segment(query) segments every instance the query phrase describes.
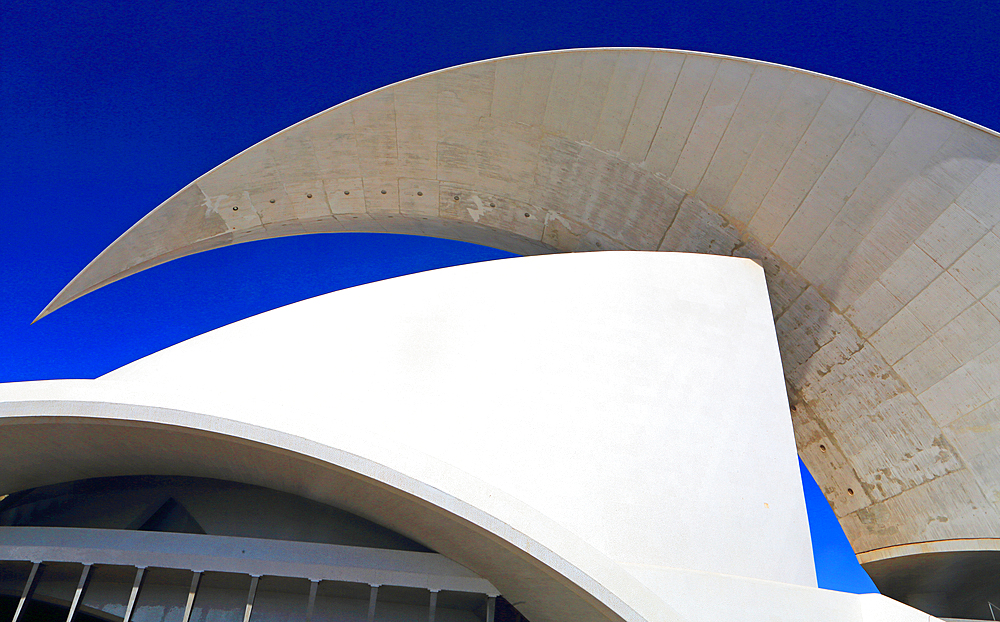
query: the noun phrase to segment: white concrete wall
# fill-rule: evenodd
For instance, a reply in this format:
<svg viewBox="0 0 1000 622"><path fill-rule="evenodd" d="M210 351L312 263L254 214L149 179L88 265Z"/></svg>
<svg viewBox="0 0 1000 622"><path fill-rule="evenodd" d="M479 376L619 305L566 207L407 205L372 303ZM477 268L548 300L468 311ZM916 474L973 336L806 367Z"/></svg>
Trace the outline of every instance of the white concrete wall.
<svg viewBox="0 0 1000 622"><path fill-rule="evenodd" d="M879 594L858 595L840 592L718 574L667 569L640 569L644 582L652 586L662 598L673 605L686 622L709 622L745 620L767 620L772 622L929 622L937 619L923 612Z"/></svg>
<svg viewBox="0 0 1000 622"><path fill-rule="evenodd" d="M323 296L243 321L191 340L127 366L102 378L169 395L193 412L226 412L244 422L276 429L367 456L375 451L372 437L429 454L522 501L618 563L700 570L815 586L810 543L783 380L763 271L750 260L667 253L605 253L522 258L424 273ZM493 510L514 529L530 534L540 530L525 517L498 503ZM377 459L404 473L411 471L402 455L385 452ZM423 474L424 481L447 490L454 485L444 475ZM473 491L449 490L461 499Z"/></svg>

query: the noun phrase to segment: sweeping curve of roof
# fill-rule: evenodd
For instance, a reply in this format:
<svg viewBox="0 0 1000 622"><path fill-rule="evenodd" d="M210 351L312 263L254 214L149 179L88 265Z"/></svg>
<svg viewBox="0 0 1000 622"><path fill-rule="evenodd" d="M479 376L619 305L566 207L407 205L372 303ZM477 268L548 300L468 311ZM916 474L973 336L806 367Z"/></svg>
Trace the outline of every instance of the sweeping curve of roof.
<svg viewBox="0 0 1000 622"><path fill-rule="evenodd" d="M1000 431L1000 270L1000 137L994 132L904 99L830 77L755 61L691 52L639 49L597 49L539 53L473 63L391 85L327 110L266 139L194 181L133 226L71 281L41 315L118 279L181 256L245 241L313 232L372 231L444 237L483 244L524 254L619 249L710 253L754 258L765 267L801 458L822 487L857 552L892 551L900 545L965 538L1000 538Z"/></svg>

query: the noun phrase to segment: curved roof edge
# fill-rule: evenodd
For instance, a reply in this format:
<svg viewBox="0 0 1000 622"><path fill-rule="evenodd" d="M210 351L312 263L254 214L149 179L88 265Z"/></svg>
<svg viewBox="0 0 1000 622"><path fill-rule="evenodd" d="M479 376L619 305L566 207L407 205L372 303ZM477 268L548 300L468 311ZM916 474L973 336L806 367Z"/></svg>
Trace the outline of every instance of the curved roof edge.
<svg viewBox="0 0 1000 622"><path fill-rule="evenodd" d="M545 543L472 504L409 474L392 469L371 458L278 431L217 416L158 406L165 398L108 380L86 381L68 380L16 383L0 386L0 436L25 449L2 467L5 492L84 477L133 473L137 464L146 469L172 464L183 475L211 476L272 488L352 511L421 542L470 569L519 602L529 603L523 610L542 619L557 619L560 612L573 611L575 619L638 621L683 619L646 587L586 543L509 495L426 455L395 446L385 451L408 453L419 471L442 473L484 499L499 499L516 513L528 514ZM199 436L216 451L184 451ZM156 456L139 456L150 446L143 429L155 436ZM58 454L64 458L57 462L43 458ZM90 434L80 431L80 425L96 431ZM203 460L208 455L216 456L211 464ZM38 426L45 426L47 431L39 435ZM278 462L285 468L267 468Z"/></svg>
<svg viewBox="0 0 1000 622"><path fill-rule="evenodd" d="M348 106L363 98L376 95L393 88L451 71L505 60L545 55L599 51L640 51L672 53L730 60L778 68L850 86L901 102L953 120L1000 138L999 132L955 115L910 99L845 79L783 64L726 55L687 50L633 47L618 48L575 48L532 52L475 61L451 67L436 70L390 84L352 98L300 121L254 144L214 167L167 199L156 208L163 207L196 185L199 180L226 166L241 156L263 144L287 134L317 118L334 110ZM99 263L102 256L140 226L147 218L143 218L123 233L97 257L85 266L46 306L32 321L32 324L72 301L95 290L135 273L171 260L227 244L256 239L235 240L221 244L209 244L204 248L177 249L171 256L108 276L74 291L74 284L83 279L88 272Z"/></svg>
<svg viewBox="0 0 1000 622"><path fill-rule="evenodd" d="M1000 551L1000 538L957 538L945 540L905 544L868 551L858 554L859 563L866 564L892 558L931 553L986 551Z"/></svg>

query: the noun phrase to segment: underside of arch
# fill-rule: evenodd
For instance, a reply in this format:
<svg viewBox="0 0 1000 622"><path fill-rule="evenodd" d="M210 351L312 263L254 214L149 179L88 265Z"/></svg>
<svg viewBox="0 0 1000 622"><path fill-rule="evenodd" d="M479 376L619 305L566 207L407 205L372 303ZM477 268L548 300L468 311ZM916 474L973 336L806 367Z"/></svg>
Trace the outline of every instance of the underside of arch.
<svg viewBox="0 0 1000 622"><path fill-rule="evenodd" d="M525 534L517 533L481 510L370 460L296 437L210 416L120 403L60 402L7 402L0 426L0 445L21 448L3 465L3 494L80 479L144 475L161 475L217 479L263 487L345 510L402 535L465 566L494 585L531 620L638 620L645 619L593 578ZM679 619L668 607L657 600L661 619ZM633 588L646 591L633 580Z"/></svg>

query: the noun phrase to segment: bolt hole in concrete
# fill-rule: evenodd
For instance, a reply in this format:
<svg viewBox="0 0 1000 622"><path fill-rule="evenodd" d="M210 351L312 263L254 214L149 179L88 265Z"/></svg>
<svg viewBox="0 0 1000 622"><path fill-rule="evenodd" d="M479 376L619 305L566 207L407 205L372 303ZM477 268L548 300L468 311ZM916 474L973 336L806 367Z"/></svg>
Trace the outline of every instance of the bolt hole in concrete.
<svg viewBox="0 0 1000 622"><path fill-rule="evenodd" d="M276 202L275 199L271 199L269 202L272 204L274 204Z"/></svg>
<svg viewBox="0 0 1000 622"><path fill-rule="evenodd" d="M496 204L491 202L490 205L491 208L495 208L496 206Z"/></svg>
<svg viewBox="0 0 1000 622"><path fill-rule="evenodd" d="M344 195L350 195L350 191L346 190L344 191Z"/></svg>
<svg viewBox="0 0 1000 622"><path fill-rule="evenodd" d="M417 194L417 196L423 196L423 192L422 191L418 191Z"/></svg>
<svg viewBox="0 0 1000 622"><path fill-rule="evenodd" d="M825 453L827 450L825 445L821 444L819 447L820 451Z"/></svg>
<svg viewBox="0 0 1000 622"><path fill-rule="evenodd" d="M526 217L526 218L530 217L529 213L525 212L527 213L524 213L524 217Z"/></svg>
<svg viewBox="0 0 1000 622"><path fill-rule="evenodd" d="M459 201L460 199L459 195L455 195L454 198L455 201Z"/></svg>
<svg viewBox="0 0 1000 622"><path fill-rule="evenodd" d="M238 211L239 207L237 206L235 206L231 209L234 211Z"/></svg>
<svg viewBox="0 0 1000 622"><path fill-rule="evenodd" d="M387 195L387 191L383 189L382 191L381 189L381 194L385 195L386 193Z"/></svg>
<svg viewBox="0 0 1000 622"><path fill-rule="evenodd" d="M852 488L848 488L847 491L850 497L854 495L854 492Z"/></svg>
<svg viewBox="0 0 1000 622"><path fill-rule="evenodd" d="M307 196L306 194L307 198L311 198L314 196L311 194L307 194Z"/></svg>

